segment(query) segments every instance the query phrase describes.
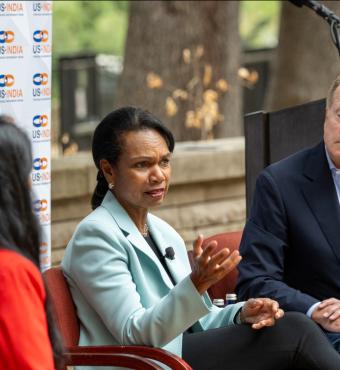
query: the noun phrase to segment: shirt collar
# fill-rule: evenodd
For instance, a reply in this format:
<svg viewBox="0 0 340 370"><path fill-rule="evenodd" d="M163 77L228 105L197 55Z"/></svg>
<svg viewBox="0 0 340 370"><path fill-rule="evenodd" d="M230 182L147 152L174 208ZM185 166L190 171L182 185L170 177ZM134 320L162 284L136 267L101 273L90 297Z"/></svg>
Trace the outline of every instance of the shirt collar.
<svg viewBox="0 0 340 370"><path fill-rule="evenodd" d="M338 173L340 173L340 169L337 168L334 164L331 158L330 157L326 147L325 145L325 151L326 155L330 170L333 172Z"/></svg>

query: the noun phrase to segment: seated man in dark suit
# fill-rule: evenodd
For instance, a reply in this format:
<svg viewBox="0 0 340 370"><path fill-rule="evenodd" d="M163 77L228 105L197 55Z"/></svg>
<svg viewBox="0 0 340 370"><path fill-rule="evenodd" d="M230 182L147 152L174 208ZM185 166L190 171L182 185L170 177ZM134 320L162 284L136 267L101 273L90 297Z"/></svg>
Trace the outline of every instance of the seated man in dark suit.
<svg viewBox="0 0 340 370"><path fill-rule="evenodd" d="M258 178L249 219L246 224L239 252L244 257L239 266L239 276L237 291L241 301L250 297L269 297L278 301L283 310L303 312L320 325L326 333L336 349L340 352L340 74L330 88L327 99L323 141L314 147L303 150L267 167Z"/></svg>

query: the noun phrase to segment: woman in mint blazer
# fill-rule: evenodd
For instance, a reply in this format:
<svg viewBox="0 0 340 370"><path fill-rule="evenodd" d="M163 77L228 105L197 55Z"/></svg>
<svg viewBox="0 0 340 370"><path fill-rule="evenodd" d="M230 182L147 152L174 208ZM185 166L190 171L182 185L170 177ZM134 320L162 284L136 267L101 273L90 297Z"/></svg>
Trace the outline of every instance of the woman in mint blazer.
<svg viewBox="0 0 340 370"><path fill-rule="evenodd" d="M339 357L324 338L317 326L300 314L290 314L281 319L283 312L275 301L265 298L260 298L234 304L221 309L213 306L205 290L238 265L241 258L237 251L230 254L227 248L215 254L215 242L211 242L203 252L201 247L203 238L199 236L194 244L195 266L191 271L184 242L177 232L167 223L147 211L162 203L168 189L171 171L170 161L174 146L173 136L155 116L138 108L127 107L116 110L105 117L95 130L92 149L95 163L98 169L97 184L92 200L93 211L80 223L67 247L62 264L64 273L69 283L81 325L79 345L146 345L164 348L182 357L195 369L244 369L248 368L266 370L295 368L308 369L338 369L340 364Z"/></svg>

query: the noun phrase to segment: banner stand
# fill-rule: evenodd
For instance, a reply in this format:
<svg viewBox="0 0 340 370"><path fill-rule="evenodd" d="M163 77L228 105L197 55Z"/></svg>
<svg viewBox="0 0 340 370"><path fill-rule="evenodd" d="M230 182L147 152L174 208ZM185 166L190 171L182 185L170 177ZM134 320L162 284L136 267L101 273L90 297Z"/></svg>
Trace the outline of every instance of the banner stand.
<svg viewBox="0 0 340 370"><path fill-rule="evenodd" d="M19 126L25 130L31 139L33 156L32 175L33 192L35 196L33 207L41 224L42 238L40 249L40 257L42 270L48 269L51 265L51 73L52 33L52 1L0 1L0 114L5 114L11 116Z"/></svg>

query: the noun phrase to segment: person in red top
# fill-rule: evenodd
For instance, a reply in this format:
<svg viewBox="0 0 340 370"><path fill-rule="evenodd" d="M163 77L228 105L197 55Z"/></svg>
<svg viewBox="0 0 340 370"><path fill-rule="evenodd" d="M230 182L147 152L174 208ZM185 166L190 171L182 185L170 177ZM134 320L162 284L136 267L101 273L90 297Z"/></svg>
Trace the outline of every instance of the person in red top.
<svg viewBox="0 0 340 370"><path fill-rule="evenodd" d="M33 213L32 207L30 174L32 165L31 144L25 133L12 123L9 118L0 115L0 370L48 370L61 369L62 363L62 350L57 333L54 328L50 313L44 284L39 268L39 250L40 240L38 223Z"/></svg>

